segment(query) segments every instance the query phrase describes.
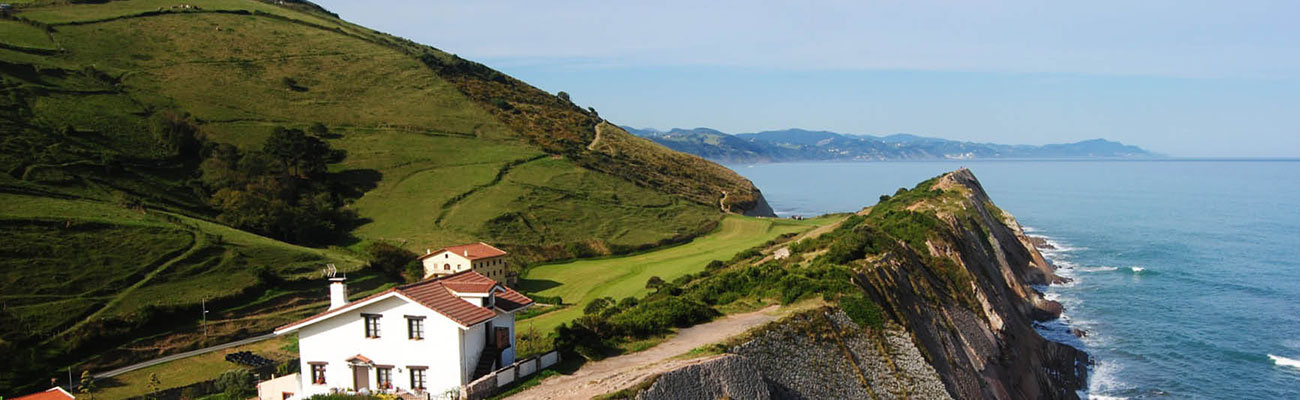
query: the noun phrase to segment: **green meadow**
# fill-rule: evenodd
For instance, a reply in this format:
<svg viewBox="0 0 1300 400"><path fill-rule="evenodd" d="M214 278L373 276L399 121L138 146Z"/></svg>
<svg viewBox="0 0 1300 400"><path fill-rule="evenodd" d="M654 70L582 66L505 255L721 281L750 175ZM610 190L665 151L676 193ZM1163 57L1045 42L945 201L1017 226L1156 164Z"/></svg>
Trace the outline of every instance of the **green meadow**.
<svg viewBox="0 0 1300 400"><path fill-rule="evenodd" d="M589 259L535 266L527 270L521 278L520 287L530 294L561 297L567 307L518 322L521 330L534 329L543 336L559 325L581 316L583 307L593 299L607 297L618 299L626 297L642 297L650 291L645 287L648 279L655 275L668 282L685 275L703 271L709 262L715 260L727 261L742 251L761 245L785 233L799 233L833 223L837 217L826 217L798 221L794 220L727 216L716 231L684 244L627 256Z"/></svg>

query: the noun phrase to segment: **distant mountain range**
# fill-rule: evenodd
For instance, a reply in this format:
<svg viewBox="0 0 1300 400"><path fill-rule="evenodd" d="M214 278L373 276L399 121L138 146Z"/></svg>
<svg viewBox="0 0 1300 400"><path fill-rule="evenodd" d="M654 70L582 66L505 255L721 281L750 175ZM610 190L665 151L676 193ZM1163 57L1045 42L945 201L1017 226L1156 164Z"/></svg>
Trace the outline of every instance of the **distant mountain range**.
<svg viewBox="0 0 1300 400"><path fill-rule="evenodd" d="M1155 158L1159 155L1135 146L1102 139L1096 139L1064 144L1052 144L1037 146L966 142L904 134L881 136L846 134L827 131L792 129L736 134L730 134L710 128L676 129L665 131L624 127L628 132L647 138L675 150L726 163L753 163L799 161L876 160L990 159L1028 158L1039 159Z"/></svg>

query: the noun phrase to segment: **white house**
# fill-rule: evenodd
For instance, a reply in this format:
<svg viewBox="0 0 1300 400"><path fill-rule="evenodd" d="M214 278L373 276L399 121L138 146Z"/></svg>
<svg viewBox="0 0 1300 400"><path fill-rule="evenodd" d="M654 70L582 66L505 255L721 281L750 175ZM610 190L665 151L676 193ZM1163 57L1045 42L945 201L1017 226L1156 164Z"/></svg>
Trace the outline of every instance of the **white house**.
<svg viewBox="0 0 1300 400"><path fill-rule="evenodd" d="M514 362L515 313L531 305L532 300L475 271L466 271L397 287L353 302L347 302L347 289L342 279L331 279L331 307L327 311L276 329L277 336L297 332L301 366L301 388L291 398L302 398L324 393L359 391L440 395L473 381L477 377Z"/></svg>
<svg viewBox="0 0 1300 400"><path fill-rule="evenodd" d="M507 282L508 268L504 258L508 253L485 243L478 243L448 247L436 251L426 250L426 254L418 258L423 266L426 278L444 276L461 272L467 270L472 270L499 282Z"/></svg>

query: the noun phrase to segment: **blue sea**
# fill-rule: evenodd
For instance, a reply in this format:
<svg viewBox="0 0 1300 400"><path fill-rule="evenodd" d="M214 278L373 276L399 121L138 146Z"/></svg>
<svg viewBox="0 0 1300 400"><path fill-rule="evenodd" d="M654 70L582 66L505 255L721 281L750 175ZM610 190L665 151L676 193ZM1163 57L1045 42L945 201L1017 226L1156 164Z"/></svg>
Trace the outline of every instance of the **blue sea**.
<svg viewBox="0 0 1300 400"><path fill-rule="evenodd" d="M935 162L793 163L730 166L760 187L774 209L782 216L854 211L875 203L880 195L963 166L971 169L1000 208L1015 215L1031 234L1049 238L1059 250L1044 252L1074 282L1045 288L1047 295L1067 307L1062 322L1089 332L1079 344L1096 359L1087 395L1099 399L1300 399L1300 161L1161 161L985 161ZM1060 336L1048 325L1042 329L1046 336Z"/></svg>

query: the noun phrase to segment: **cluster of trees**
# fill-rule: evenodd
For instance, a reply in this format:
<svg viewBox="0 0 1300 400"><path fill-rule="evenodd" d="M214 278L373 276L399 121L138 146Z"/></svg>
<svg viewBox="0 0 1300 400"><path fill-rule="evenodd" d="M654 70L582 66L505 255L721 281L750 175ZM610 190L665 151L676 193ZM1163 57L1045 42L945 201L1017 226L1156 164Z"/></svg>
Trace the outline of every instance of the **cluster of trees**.
<svg viewBox="0 0 1300 400"><path fill-rule="evenodd" d="M200 166L203 186L210 192L209 204L219 211L218 220L229 225L286 241L307 245L323 245L337 240L346 233L356 219L355 214L342 208L341 184L332 180L327 165L342 161L347 153L334 149L318 134L309 134L303 130L278 127L266 141L261 150L243 151L229 144L208 145L206 157Z"/></svg>

